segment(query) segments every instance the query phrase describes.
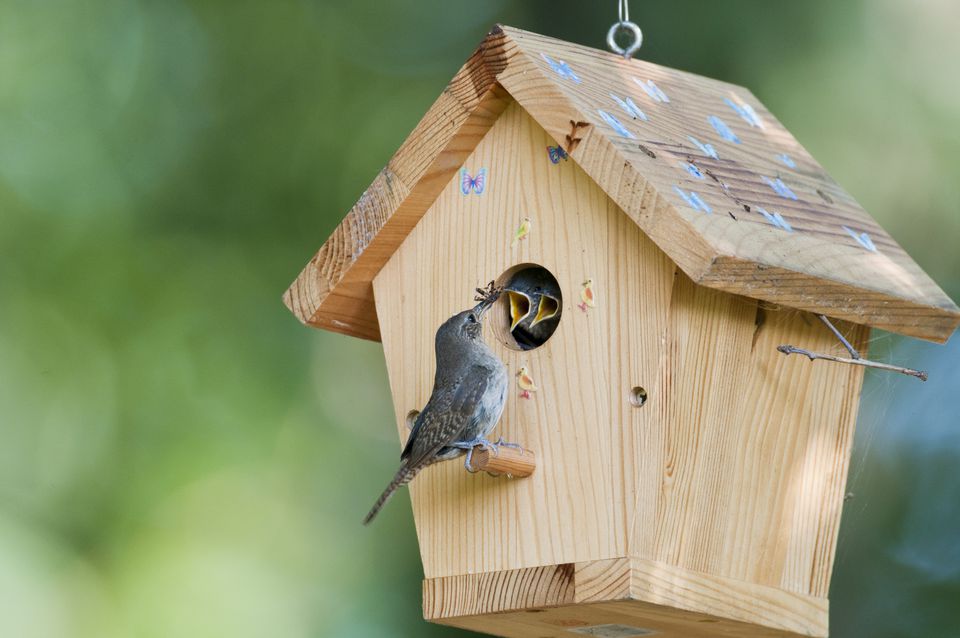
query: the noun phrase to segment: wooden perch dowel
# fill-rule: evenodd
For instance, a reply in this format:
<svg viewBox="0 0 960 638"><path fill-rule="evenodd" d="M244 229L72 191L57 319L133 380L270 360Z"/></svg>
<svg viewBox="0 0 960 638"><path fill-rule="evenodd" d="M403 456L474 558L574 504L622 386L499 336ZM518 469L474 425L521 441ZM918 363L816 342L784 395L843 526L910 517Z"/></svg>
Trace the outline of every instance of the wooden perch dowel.
<svg viewBox="0 0 960 638"><path fill-rule="evenodd" d="M486 472L492 475L505 475L512 478L524 478L530 476L536 468L536 459L533 451L512 447L500 446L497 454L479 445L474 450L472 460L475 470Z"/></svg>

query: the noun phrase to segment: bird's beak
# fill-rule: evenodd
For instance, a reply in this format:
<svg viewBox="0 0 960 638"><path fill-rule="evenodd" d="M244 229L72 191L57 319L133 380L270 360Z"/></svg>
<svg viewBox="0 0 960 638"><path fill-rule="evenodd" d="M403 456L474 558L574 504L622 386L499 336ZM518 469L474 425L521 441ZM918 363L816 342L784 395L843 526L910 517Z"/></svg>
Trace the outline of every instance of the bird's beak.
<svg viewBox="0 0 960 638"><path fill-rule="evenodd" d="M478 320L482 321L486 312L496 302L500 295L498 291L497 293L491 295L475 306L474 312L477 316Z"/></svg>
<svg viewBox="0 0 960 638"><path fill-rule="evenodd" d="M531 324L531 328L541 322L556 316L559 311L559 304L558 300L548 295L542 294L540 300L536 317Z"/></svg>
<svg viewBox="0 0 960 638"><path fill-rule="evenodd" d="M510 305L510 312L511 322L510 331L512 332L521 321L529 315L532 310L530 298L526 294L512 290L508 290Z"/></svg>

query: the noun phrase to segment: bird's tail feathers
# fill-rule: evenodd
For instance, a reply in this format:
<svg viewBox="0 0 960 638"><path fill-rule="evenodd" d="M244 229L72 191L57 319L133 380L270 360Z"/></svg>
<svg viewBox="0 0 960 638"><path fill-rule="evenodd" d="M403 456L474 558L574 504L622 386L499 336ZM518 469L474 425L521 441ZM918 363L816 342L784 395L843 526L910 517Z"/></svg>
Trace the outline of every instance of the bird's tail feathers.
<svg viewBox="0 0 960 638"><path fill-rule="evenodd" d="M410 468L404 465L399 470L380 496L364 519L362 524L369 525L398 488L409 483L415 476L418 472L420 468Z"/></svg>

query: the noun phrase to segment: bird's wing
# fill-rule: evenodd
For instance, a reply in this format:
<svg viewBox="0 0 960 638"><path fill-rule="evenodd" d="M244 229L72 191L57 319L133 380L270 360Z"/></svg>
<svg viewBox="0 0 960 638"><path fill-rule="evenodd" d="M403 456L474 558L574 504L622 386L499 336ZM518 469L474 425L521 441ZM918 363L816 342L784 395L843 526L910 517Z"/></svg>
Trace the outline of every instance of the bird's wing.
<svg viewBox="0 0 960 638"><path fill-rule="evenodd" d="M456 441L458 436L477 418L481 401L490 382L490 369L481 365L473 365L450 387L431 399L427 407L421 414L404 451L404 457L407 467L417 467L427 462L443 448Z"/></svg>

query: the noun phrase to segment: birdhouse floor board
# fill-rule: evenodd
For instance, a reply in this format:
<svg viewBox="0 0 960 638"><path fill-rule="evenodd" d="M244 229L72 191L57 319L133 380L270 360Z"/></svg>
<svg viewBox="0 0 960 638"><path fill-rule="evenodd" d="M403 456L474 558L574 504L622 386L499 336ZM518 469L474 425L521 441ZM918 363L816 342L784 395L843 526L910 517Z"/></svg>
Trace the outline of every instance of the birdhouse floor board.
<svg viewBox="0 0 960 638"><path fill-rule="evenodd" d="M536 451L537 471L520 481L466 473L461 462L449 461L426 468L409 486L426 580L443 589L463 578L480 578L472 587L497 587L502 577L549 584L548 590L530 589L522 604L545 604L539 596L566 596L562 569L597 570L597 597L624 596L624 586L612 564L631 556L630 596L642 600L616 613L641 617L656 604L682 606L683 588L699 586L703 598L697 612L738 621L736 600L824 601L802 624L815 636L825 624L825 610L863 373L861 368L784 357L776 348L784 342L826 353L839 347L835 336L814 316L701 286L692 281L575 162L554 161L547 149L556 142L517 103L510 103L462 165L467 175L455 174L372 281L401 445L407 439L407 413L426 404L433 384L435 330L446 318L473 304L473 291L519 264L538 264L554 275L562 291L562 314L553 336L537 350L518 351L486 329L487 340L513 376L526 371L525 388L512 384L502 420L492 434ZM858 350L865 351L870 329L839 320L836 325ZM514 232L526 217L531 224L521 240ZM586 281L592 281L591 306L582 301ZM647 399L641 405L632 394L635 387L644 387ZM585 594L570 605L597 600ZM640 595L645 574L650 595ZM457 621L474 612L462 606Z"/></svg>
<svg viewBox="0 0 960 638"><path fill-rule="evenodd" d="M582 609L599 624L616 624L624 621L615 614L611 615L609 602L628 601L638 604L624 607L644 616L644 611L657 610L639 626L661 631L660 622L694 618L697 623L731 621L740 629L731 635L827 635L828 600L681 569L660 563L638 559L619 558L607 560L432 579L423 582L423 613L426 620L487 631L511 612L527 612L513 617L522 622L542 623L546 617L541 615L546 608L574 606L579 614ZM596 603L607 604L593 608Z"/></svg>
<svg viewBox="0 0 960 638"><path fill-rule="evenodd" d="M577 626L625 624L664 633L691 622L706 635L717 635L718 626L725 628L723 635L746 636L827 636L828 600L681 569L651 561L622 558L608 560L424 580L424 617L431 621L499 635L524 636L534 628L566 631ZM509 626L512 633L496 634L495 628Z"/></svg>

